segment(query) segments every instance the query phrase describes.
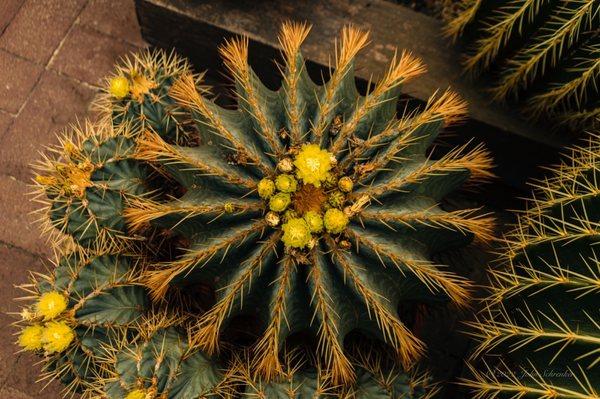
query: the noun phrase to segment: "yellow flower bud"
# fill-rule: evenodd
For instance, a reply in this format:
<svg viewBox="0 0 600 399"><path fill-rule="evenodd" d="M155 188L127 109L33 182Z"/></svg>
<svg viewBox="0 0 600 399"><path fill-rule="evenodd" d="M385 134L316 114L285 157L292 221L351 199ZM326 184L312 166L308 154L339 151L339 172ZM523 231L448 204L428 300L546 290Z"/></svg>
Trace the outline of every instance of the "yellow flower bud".
<svg viewBox="0 0 600 399"><path fill-rule="evenodd" d="M18 344L25 349L33 351L42 349L43 346L42 341L42 337L44 329L41 325L32 325L24 328L21 333L18 340Z"/></svg>
<svg viewBox="0 0 600 399"><path fill-rule="evenodd" d="M333 208L326 211L324 218L324 225L326 230L331 233L336 234L341 233L346 227L349 222L348 217L340 209Z"/></svg>
<svg viewBox="0 0 600 399"><path fill-rule="evenodd" d="M271 197L275 191L275 184L271 179L263 178L258 184L257 189L260 197L265 199Z"/></svg>
<svg viewBox="0 0 600 399"><path fill-rule="evenodd" d="M287 193L291 193L297 191L297 183L296 179L292 176L287 174L282 174L276 177L275 184L277 189L282 192Z"/></svg>
<svg viewBox="0 0 600 399"><path fill-rule="evenodd" d="M328 201L331 206L336 208L340 208L344 203L345 201L345 197L343 193L339 191L333 191L329 196Z"/></svg>
<svg viewBox="0 0 600 399"><path fill-rule="evenodd" d="M42 338L43 347L47 352L52 353L61 352L66 350L75 337L75 334L72 328L64 322L56 322L52 321L47 323L43 331Z"/></svg>
<svg viewBox="0 0 600 399"><path fill-rule="evenodd" d="M38 301L35 306L36 313L38 316L42 316L45 320L50 320L61 314L67 307L67 300L64 295L56 291L51 291L45 293L41 295Z"/></svg>
<svg viewBox="0 0 600 399"><path fill-rule="evenodd" d="M343 176L338 182L338 187L342 192L346 192L347 193L352 191L354 184L350 177L346 176Z"/></svg>
<svg viewBox="0 0 600 399"><path fill-rule="evenodd" d="M118 99L121 99L128 95L130 89L129 82L127 78L123 76L118 76L111 79L110 82L109 91L112 96Z"/></svg>
<svg viewBox="0 0 600 399"><path fill-rule="evenodd" d="M308 245L312 237L310 232L310 228L308 224L304 219L300 218L294 218L289 220L282 225L283 235L282 240L285 245L289 247L299 248L303 248Z"/></svg>
<svg viewBox="0 0 600 399"><path fill-rule="evenodd" d="M128 393L125 399L145 399L147 394L146 393L145 391L140 389L136 389Z"/></svg>
<svg viewBox="0 0 600 399"><path fill-rule="evenodd" d="M272 211L279 212L283 212L289 205L291 203L291 199L289 194L285 193L278 193L270 198L269 205L269 206Z"/></svg>
<svg viewBox="0 0 600 399"><path fill-rule="evenodd" d="M320 187L321 183L327 179L328 173L332 168L331 153L322 149L317 144L304 144L295 159L294 164L297 168L296 175L300 179L306 184L311 184L316 187Z"/></svg>
<svg viewBox="0 0 600 399"><path fill-rule="evenodd" d="M314 233L320 233L323 229L323 218L317 212L313 211L308 211L310 212L305 213L304 218L307 223L309 226L311 232Z"/></svg>

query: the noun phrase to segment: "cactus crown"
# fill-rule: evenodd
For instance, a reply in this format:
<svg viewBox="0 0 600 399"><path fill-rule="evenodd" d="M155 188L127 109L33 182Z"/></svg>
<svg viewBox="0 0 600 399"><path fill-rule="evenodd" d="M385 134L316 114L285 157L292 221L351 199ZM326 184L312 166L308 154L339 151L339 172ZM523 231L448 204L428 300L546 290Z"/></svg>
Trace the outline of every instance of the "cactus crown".
<svg viewBox="0 0 600 399"><path fill-rule="evenodd" d="M525 99L527 114L537 118L549 115L560 121L576 126L595 127L600 119L600 96L598 81L600 74L600 46L598 31L600 20L600 5L597 1L583 0L546 1L534 0L514 0L503 2L485 2L481 0L462 0L462 11L447 24L446 33L455 39L464 34L470 50L464 68L476 74L489 69L499 76L492 91L495 98L500 100L519 95Z"/></svg>
<svg viewBox="0 0 600 399"><path fill-rule="evenodd" d="M600 217L598 205L600 198L598 189L600 142L598 136L593 136L588 146L575 149L569 162L560 165L551 177L537 184L538 191L528 210L519 216L519 225L508 238L505 258L505 267L492 270L493 282L490 298L480 320L472 324L474 333L480 343L470 362L474 379L464 382L475 390L476 397L487 398L515 395L534 398L563 397L598 398L597 388L600 381L600 331L598 302L600 298L600 261L597 256L598 228ZM478 366L482 361L488 368Z"/></svg>
<svg viewBox="0 0 600 399"><path fill-rule="evenodd" d="M184 399L228 391L232 375L220 370L223 363L237 376L241 371L221 356L229 348L239 320L249 320L252 381L275 385L291 378L283 355L295 335L304 334L314 338L319 377L307 379L309 384L325 384L339 390L356 389L365 368L348 354L343 341L356 330L390 345L404 367L411 368L424 350L424 344L398 316L398 306L405 301L429 304L446 302L465 307L470 297L470 283L432 260L437 253L491 238L493 218L474 209L445 210L443 199L461 186L492 178L490 156L481 146L456 148L437 160L428 151L443 128L464 118L467 106L451 91L432 97L423 109L396 116L400 86L426 69L409 53L395 54L386 73L364 96L356 89L353 68L354 57L367 44L368 34L352 27L343 28L328 81L317 85L307 74L299 48L311 29L303 24L284 24L279 36L284 58L282 87L276 92L265 88L248 64L248 40L240 38L227 41L220 51L236 85L237 109L219 107L184 62L163 54L139 56L118 69L98 104L106 116L101 127L89 126L63 142L41 165L37 183L46 201L45 214L53 226L72 238L78 249L64 258L48 281L51 289L69 296L65 322L75 330L87 326L67 349L54 356L69 365L62 374L69 381L94 381L86 389L107 392L110 397L140 396ZM80 308L89 303L86 283L105 296L84 311ZM87 347L100 339L104 354L98 359ZM389 396L402 387L386 382ZM100 273L104 279L94 279L90 273ZM26 345L34 347L34 333ZM86 362L86 369L72 366Z"/></svg>

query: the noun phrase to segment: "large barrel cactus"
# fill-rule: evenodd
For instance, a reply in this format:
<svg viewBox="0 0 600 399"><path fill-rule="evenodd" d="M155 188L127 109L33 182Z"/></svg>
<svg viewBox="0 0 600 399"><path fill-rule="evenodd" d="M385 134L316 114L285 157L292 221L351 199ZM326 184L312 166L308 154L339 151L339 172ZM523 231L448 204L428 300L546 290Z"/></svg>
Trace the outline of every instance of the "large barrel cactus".
<svg viewBox="0 0 600 399"><path fill-rule="evenodd" d="M97 354L82 346L92 368L68 377L90 394L99 392L112 398L188 398L235 395L292 398L298 389L313 393L309 397L428 397L433 393L421 375L401 373L415 366L426 346L399 316L398 307L405 304L466 306L470 298L470 282L434 260L442 252L490 240L494 219L476 209L458 209L443 203L448 193L492 177L490 155L480 146L457 148L435 159L429 147L444 128L464 118L467 106L451 91L432 98L423 108L395 116L401 84L425 71L423 65L408 53L397 54L384 76L363 95L355 88L353 58L367 44L368 34L351 27L343 29L328 81L319 85L309 78L299 49L310 28L301 24L285 24L279 36L284 58L282 87L277 91L267 89L249 67L247 39L230 39L220 51L233 78L238 105L234 110L218 106L184 61L161 54L140 56L118 68L98 103L105 117L66 137L39 166L37 183L46 204L44 211L57 242L70 241L78 257L64 286L58 268L47 279L53 299L66 303L57 319L68 335L81 328L81 337L70 336L59 350L49 352L43 333L52 322L31 310L20 340L23 348L45 351L51 360L72 351L94 334L104 334ZM87 263L108 256L125 274L97 272L116 285L108 285L90 311L74 307L87 295L84 284L99 285ZM383 367L347 349L350 337L356 334L391 346L395 361ZM302 368L291 367L285 354L295 352L300 342L310 355ZM82 329L82 316L90 315L97 325ZM36 300L42 301L44 292L38 282L33 290ZM81 364L80 358L69 358L67 364Z"/></svg>
<svg viewBox="0 0 600 399"><path fill-rule="evenodd" d="M455 38L462 36L469 53L465 63L465 69L476 74L489 70L496 79L492 90L494 97L500 100L520 96L526 103L526 114L537 118L551 116L556 120L576 126L597 126L600 120L600 93L598 84L600 73L600 3L593 0L568 0L554 1L532 0L489 1L479 0L461 0L462 9L455 18L450 20L446 29L447 34Z"/></svg>
<svg viewBox="0 0 600 399"><path fill-rule="evenodd" d="M599 190L600 143L597 137L592 137L589 146L575 149L569 162L560 166L552 177L537 184L538 192L529 209L520 215L518 226L509 238L503 265L494 268L491 296L479 321L473 324L480 343L470 362L473 378L465 383L474 389L477 398L600 398L600 263L597 256L598 228L600 223Z"/></svg>

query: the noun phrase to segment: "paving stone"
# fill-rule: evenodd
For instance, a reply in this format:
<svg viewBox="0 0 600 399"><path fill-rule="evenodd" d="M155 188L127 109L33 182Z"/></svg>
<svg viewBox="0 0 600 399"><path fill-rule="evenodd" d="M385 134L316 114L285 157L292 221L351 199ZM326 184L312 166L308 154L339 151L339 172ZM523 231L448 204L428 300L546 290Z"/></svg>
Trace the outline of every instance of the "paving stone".
<svg viewBox="0 0 600 399"><path fill-rule="evenodd" d="M14 286L27 283L27 271L41 272L46 273L50 263L21 249L0 243L0 257L3 261L0 271L0 325L6 326L0 330L0 385L4 390L0 389L0 398L18 399L22 398L33 399L58 399L64 397L61 393L63 386L57 382L51 383L48 387L44 388L45 383L36 382L41 372L40 358L30 353L19 352L19 348L15 343L17 338L18 328L11 325L18 317L6 313L18 313L25 302L17 301L13 299L23 296L23 291Z"/></svg>
<svg viewBox="0 0 600 399"><path fill-rule="evenodd" d="M57 142L56 134L78 119L82 119L86 113L90 101L94 94L94 90L73 80L50 71L45 71L38 85L32 93L29 100L18 117L0 140L0 172L10 175L28 184L33 176L29 165L39 159L39 152L43 150L44 146Z"/></svg>
<svg viewBox="0 0 600 399"><path fill-rule="evenodd" d="M6 244L0 243L0 257L3 261L0 270L0 323L4 328L0 329L0 381L4 381L12 371L8 366L12 363L9 359L17 357L16 353L19 349L14 343L16 340L17 327L11 325L19 318L13 313L18 313L25 302L18 301L14 300L25 295L24 291L16 287L28 282L28 270L39 272L43 272L45 267L39 257L30 254L21 249Z"/></svg>
<svg viewBox="0 0 600 399"><path fill-rule="evenodd" d="M123 42L101 33L82 26L76 26L67 37L56 57L52 63L51 68L62 73L93 85L100 85L103 79L113 68L115 63L121 57L131 52L137 50L135 46Z"/></svg>
<svg viewBox="0 0 600 399"><path fill-rule="evenodd" d="M7 327L0 329L0 388L0 398L18 399L22 398L33 399L57 399L63 397L60 393L62 386L56 381L43 390L44 383L36 383L41 370L39 363L40 359L31 353L19 352L19 348L15 343L17 338L18 328L11 325L17 318L6 313L18 313L25 302L13 300L24 295L23 291L15 287L27 282L27 271L42 272L46 273L50 263L24 251L24 250L0 243L0 257L3 261L0 270L0 325Z"/></svg>
<svg viewBox="0 0 600 399"><path fill-rule="evenodd" d="M43 67L27 60L16 56L5 51L0 50L0 89L0 109L16 114L25 101L28 95L38 80L39 76L43 72Z"/></svg>
<svg viewBox="0 0 600 399"><path fill-rule="evenodd" d="M80 23L102 32L115 38L119 38L137 46L143 46L144 42L141 36L140 30L135 11L135 6L134 1L112 0L90 0L80 17Z"/></svg>
<svg viewBox="0 0 600 399"><path fill-rule="evenodd" d="M0 137L2 137L7 130L11 125L15 118L15 117L7 113L0 110Z"/></svg>
<svg viewBox="0 0 600 399"><path fill-rule="evenodd" d="M45 65L73 23L85 4L85 0L29 0L19 10L0 38L0 47L33 61Z"/></svg>
<svg viewBox="0 0 600 399"><path fill-rule="evenodd" d="M29 193L32 191L30 186L10 176L4 175L0 175L0 213L2 216L2 223L0 223L0 241L25 249L27 251L44 256L50 256L51 252L49 246L40 236L40 229L38 224L34 222L38 216L30 213L40 208L40 206L32 201Z"/></svg>
<svg viewBox="0 0 600 399"><path fill-rule="evenodd" d="M58 381L54 381L46 386L47 381L39 381L42 366L40 363L40 358L31 353L21 353L10 366L14 369L7 377L5 381L5 386L19 391L28 393L26 398L37 399L62 399L65 397L63 393L64 387ZM79 395L75 395L73 399L79 398ZM10 396L5 399L12 399ZM6 397L0 396L3 399Z"/></svg>
<svg viewBox="0 0 600 399"><path fill-rule="evenodd" d="M2 387L4 388L0 388L0 397L4 398L19 399L32 399L32 397L31 396L24 393L15 389L8 387Z"/></svg>
<svg viewBox="0 0 600 399"><path fill-rule="evenodd" d="M0 3L0 36L2 33L9 24L13 18L25 1L26 0L2 0Z"/></svg>

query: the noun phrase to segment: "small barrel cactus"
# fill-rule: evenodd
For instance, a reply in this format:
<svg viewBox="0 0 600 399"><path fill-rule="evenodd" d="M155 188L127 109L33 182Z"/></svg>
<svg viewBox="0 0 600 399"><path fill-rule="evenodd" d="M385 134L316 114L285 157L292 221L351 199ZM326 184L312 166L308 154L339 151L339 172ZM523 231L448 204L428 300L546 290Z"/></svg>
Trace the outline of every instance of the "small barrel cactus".
<svg viewBox="0 0 600 399"><path fill-rule="evenodd" d="M432 393L421 378L402 373L415 365L426 346L399 317L398 308L402 303L466 305L470 299L470 282L433 260L441 252L492 239L493 218L477 209L445 209L444 198L461 187L492 178L490 154L480 146L458 148L435 160L428 150L443 128L464 118L467 106L451 91L431 98L424 108L396 117L397 97L404 82L424 72L423 64L406 52L395 56L385 76L364 96L355 89L353 57L367 44L368 34L351 27L343 29L329 81L321 85L310 80L299 49L310 28L302 24L284 24L280 38L284 59L282 88L276 92L265 88L248 64L248 41L232 38L220 50L234 79L238 108L228 109L218 106L184 62L164 54L140 56L121 67L109 81L100 101L105 118L65 138L40 165L36 182L46 204L45 213L50 225L87 259L108 256L129 260L126 290L136 290L135 298L119 295L106 313L104 352L91 360L99 365L92 375L75 376L87 392L99 392L110 397L187 399L235 392L261 396L262 386L291 395L282 385L322 386L326 392L354 397L429 397ZM390 345L399 365L386 369L393 381L348 355L345 338L355 331ZM300 334L314 340L315 378L307 367L291 373L284 357ZM45 327L41 322L22 332L22 347L34 349L35 338ZM250 336L244 368L232 356ZM65 297L79 284L69 283L52 289ZM144 89L141 96L134 86L140 78ZM77 317L68 319L73 330L79 326ZM60 273L47 278L58 282Z"/></svg>
<svg viewBox="0 0 600 399"><path fill-rule="evenodd" d="M470 362L473 378L464 383L472 388L476 398L599 398L600 374L600 263L597 256L598 230L600 215L597 207L600 200L598 181L600 160L600 140L593 136L588 147L574 149L571 162L560 165L553 176L535 186L540 189L528 210L520 215L518 227L508 239L504 267L495 267L493 271L493 286L486 308L478 322L473 323L474 333L481 341Z"/></svg>
<svg viewBox="0 0 600 399"><path fill-rule="evenodd" d="M537 118L551 116L557 120L576 126L594 127L600 122L600 93L598 83L600 72L600 38L598 31L600 24L600 3L593 0L563 0L559 1L517 0L505 1L461 0L462 10L447 24L446 33L455 38L463 35L469 51L465 64L466 69L472 72L492 71L498 77L492 91L496 99L521 96L526 103L526 114Z"/></svg>
<svg viewBox="0 0 600 399"><path fill-rule="evenodd" d="M23 327L18 343L25 349L45 354L45 372L52 378L59 378L73 391L94 390L97 379L106 378L106 370L101 359L105 356L105 347L117 346L119 342L125 340L131 329L143 318L151 303L145 289L137 283L139 258L112 254L89 256L78 250L61 257L51 275L38 277L36 281L22 287L29 293L29 298L34 300L32 305L24 308L21 313Z"/></svg>
<svg viewBox="0 0 600 399"><path fill-rule="evenodd" d="M110 124L96 124L86 123L83 127L73 129L61 137L59 146L50 150L48 155L34 166L38 170L35 179L38 188L37 199L45 205L42 209L44 226L43 230L51 234L58 241L67 236L72 237L80 246L100 252L107 251L117 251L130 245L136 238L127 226L123 214L127 197L138 197L150 190L149 169L131 157L136 147L135 136L129 124L124 124L114 127Z"/></svg>
<svg viewBox="0 0 600 399"><path fill-rule="evenodd" d="M191 74L191 68L186 60L179 57L173 52L169 54L161 50L156 50L151 52L143 52L123 60L112 75L107 78L106 85L102 93L98 97L94 104L97 111L116 126L125 123L132 125L137 132L151 129L158 133L167 141L183 144L190 140L190 131L187 125L188 115L173 99L169 94L172 85L180 76ZM201 76L194 77L199 80ZM202 91L201 86L197 89Z"/></svg>

